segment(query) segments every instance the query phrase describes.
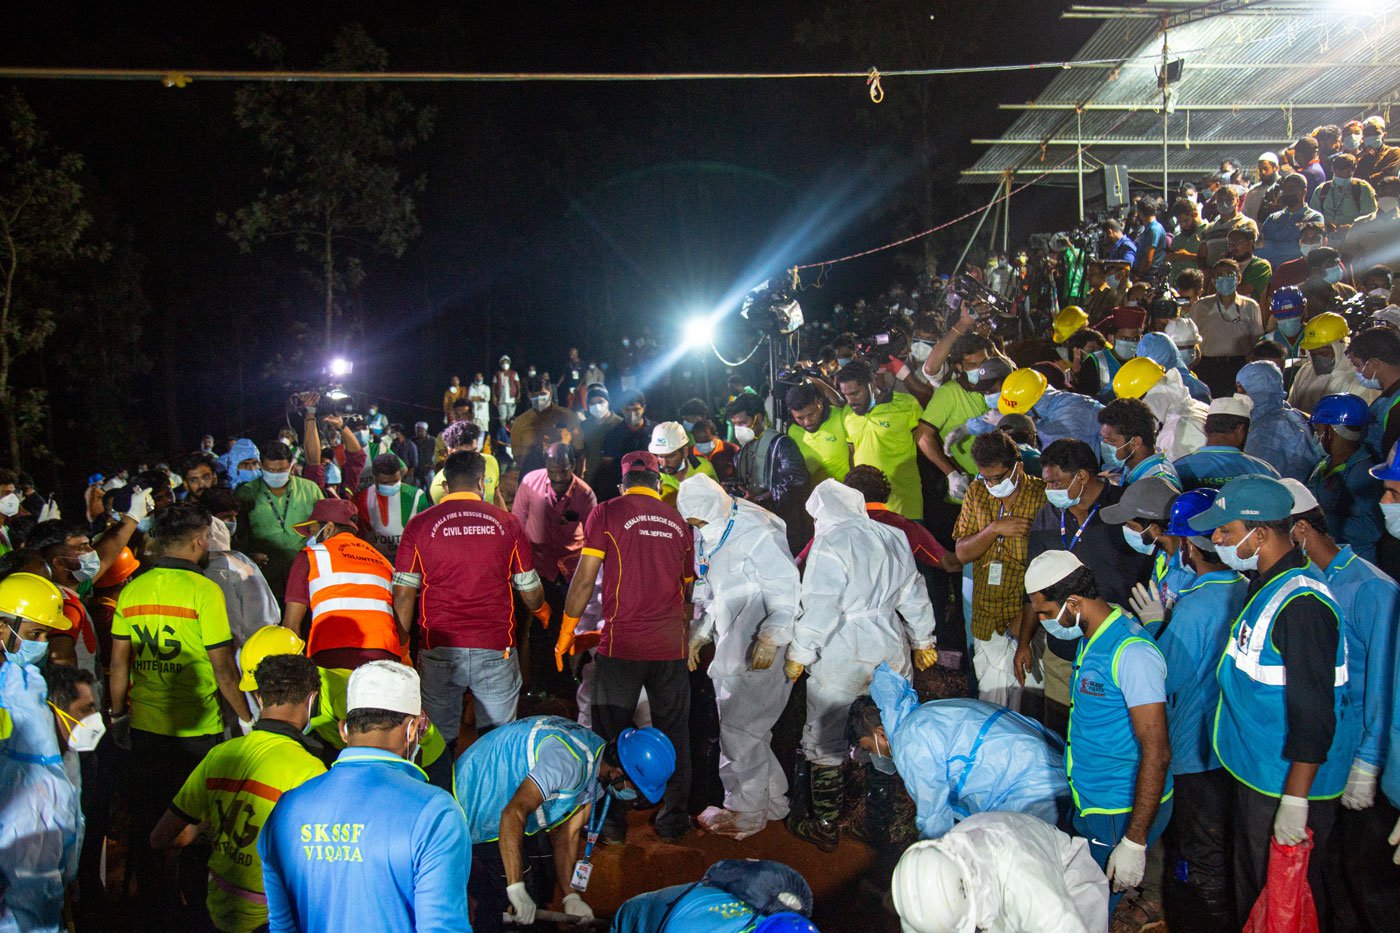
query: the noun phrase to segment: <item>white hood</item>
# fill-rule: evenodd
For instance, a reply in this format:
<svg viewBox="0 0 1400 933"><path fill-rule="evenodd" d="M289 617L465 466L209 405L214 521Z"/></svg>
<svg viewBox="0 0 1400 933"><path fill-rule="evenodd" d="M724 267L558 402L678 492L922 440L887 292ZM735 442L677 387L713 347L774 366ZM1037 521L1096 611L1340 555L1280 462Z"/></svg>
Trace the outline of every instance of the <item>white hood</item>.
<svg viewBox="0 0 1400 933"><path fill-rule="evenodd" d="M718 482L708 475L696 474L679 483L677 498L677 507L683 518L701 520L707 524L698 531L707 544L715 544L722 535L732 513L734 501Z"/></svg>
<svg viewBox="0 0 1400 933"><path fill-rule="evenodd" d="M868 520L864 497L859 491L828 478L815 487L807 500L806 509L814 520L818 532L844 522L859 519Z"/></svg>
<svg viewBox="0 0 1400 933"><path fill-rule="evenodd" d="M1171 369L1164 374L1161 380L1144 394L1143 400L1148 406L1159 423L1164 422L1168 413L1181 399L1189 397L1189 392L1184 385L1179 370Z"/></svg>
<svg viewBox="0 0 1400 933"><path fill-rule="evenodd" d="M214 517L211 521L208 544L210 551L232 551L231 538L227 527L221 519Z"/></svg>

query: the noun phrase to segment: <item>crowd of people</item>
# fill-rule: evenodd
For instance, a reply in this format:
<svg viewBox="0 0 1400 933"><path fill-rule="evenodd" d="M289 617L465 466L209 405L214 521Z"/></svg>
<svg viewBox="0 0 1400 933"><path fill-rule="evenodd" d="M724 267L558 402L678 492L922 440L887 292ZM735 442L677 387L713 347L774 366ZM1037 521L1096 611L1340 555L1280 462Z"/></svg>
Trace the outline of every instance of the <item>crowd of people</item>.
<svg viewBox="0 0 1400 933"><path fill-rule="evenodd" d="M745 839L780 821L792 837L830 854L846 834L893 855L890 898L906 930L1108 929L1112 917L1165 915L1171 929L1240 930L1260 899L1272 859L1309 851L1308 885L1325 927L1382 930L1400 889L1400 762L1394 758L1400 586L1400 315L1390 266L1400 248L1400 154L1376 116L1261 155L1253 185L1231 164L1169 205L1143 196L1132 218L1104 220L1098 256L1058 237L1059 301L1048 333L1007 342L992 304L955 300L936 279L883 297L889 339L876 344L833 329L776 385L735 370L720 397L649 408L645 378L658 343L640 335L608 369L571 349L557 371L512 364L447 383L440 430L303 392L293 424L273 438L206 438L178 462L92 475L73 519L23 477L0 469L0 742L4 748L0 927L43 930L108 913L106 840L122 838L132 921L139 929L488 930L552 919L586 921L594 845L625 845L644 811L662 841L701 831ZM814 930L809 882L781 862L718 862L692 884L640 894L615 913L616 930ZM929 670L965 675L966 695L920 700ZM913 802L916 845L891 826L904 794ZM995 261L976 271L1006 294L1021 280ZM521 715L551 696L577 716ZM784 714L803 723L796 743L774 738Z"/></svg>

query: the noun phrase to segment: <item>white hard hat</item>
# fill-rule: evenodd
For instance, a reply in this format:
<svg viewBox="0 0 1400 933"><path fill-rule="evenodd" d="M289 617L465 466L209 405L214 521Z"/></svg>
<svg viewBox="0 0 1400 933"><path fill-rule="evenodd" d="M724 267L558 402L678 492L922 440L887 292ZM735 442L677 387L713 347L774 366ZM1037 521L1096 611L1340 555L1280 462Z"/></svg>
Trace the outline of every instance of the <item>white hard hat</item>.
<svg viewBox="0 0 1400 933"><path fill-rule="evenodd" d="M412 667L396 662L381 660L367 663L355 669L348 680L346 712L358 709L376 709L416 716L423 712L419 675Z"/></svg>
<svg viewBox="0 0 1400 933"><path fill-rule="evenodd" d="M1208 415L1221 414L1247 418L1251 417L1252 407L1252 400L1247 396L1235 394L1230 396L1225 396L1212 400L1208 408Z"/></svg>
<svg viewBox="0 0 1400 933"><path fill-rule="evenodd" d="M657 424L653 430L651 439L647 449L651 453L658 455L670 454L685 447L689 444L689 438L683 425L674 421L670 421Z"/></svg>
<svg viewBox="0 0 1400 933"><path fill-rule="evenodd" d="M1293 498L1293 504L1291 510L1291 515L1296 516L1312 510L1318 508L1319 504L1313 493L1301 482L1292 478L1286 478L1281 481L1289 490Z"/></svg>
<svg viewBox="0 0 1400 933"><path fill-rule="evenodd" d="M1025 571L1024 580L1026 593L1042 592L1047 588L1065 579L1084 565L1072 552L1064 550L1049 550L1043 552L1030 562Z"/></svg>
<svg viewBox="0 0 1400 933"><path fill-rule="evenodd" d="M891 884L892 899L905 933L974 933L977 918L971 890L972 879L967 876L962 864L941 846L938 840L926 840L916 843L904 852L894 871Z"/></svg>
<svg viewBox="0 0 1400 933"><path fill-rule="evenodd" d="M1163 333L1172 340L1173 344L1179 348L1198 344L1200 340L1199 329L1193 320L1187 317L1170 319L1164 326Z"/></svg>

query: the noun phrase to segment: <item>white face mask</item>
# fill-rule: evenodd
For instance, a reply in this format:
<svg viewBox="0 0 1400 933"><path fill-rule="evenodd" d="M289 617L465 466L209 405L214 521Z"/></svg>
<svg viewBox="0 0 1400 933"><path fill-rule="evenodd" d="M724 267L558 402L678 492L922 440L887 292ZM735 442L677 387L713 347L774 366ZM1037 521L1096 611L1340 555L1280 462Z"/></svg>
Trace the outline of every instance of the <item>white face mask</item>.
<svg viewBox="0 0 1400 933"><path fill-rule="evenodd" d="M19 512L20 504L20 500L17 494L12 492L0 498L0 515L7 517L13 517Z"/></svg>
<svg viewBox="0 0 1400 933"><path fill-rule="evenodd" d="M606 417L609 412L609 405L605 402L596 402L588 406L591 415L595 418L600 420Z"/></svg>
<svg viewBox="0 0 1400 933"><path fill-rule="evenodd" d="M1221 561L1231 568L1239 572L1257 570L1259 561L1259 553L1257 548L1250 557L1240 557L1237 550L1247 539L1253 535L1252 531L1234 545L1217 545L1216 549Z"/></svg>
<svg viewBox="0 0 1400 933"><path fill-rule="evenodd" d="M1315 249L1322 244L1319 243L1300 243L1299 248L1300 252L1303 257L1306 257Z"/></svg>
<svg viewBox="0 0 1400 933"><path fill-rule="evenodd" d="M1003 499L1009 497L1014 493L1017 487L1017 472L1019 468L1019 463L1003 479L994 485L988 483L984 476L980 479L994 498Z"/></svg>
<svg viewBox="0 0 1400 933"><path fill-rule="evenodd" d="M86 716L81 720L77 720L51 703L50 705L59 715L60 719L69 731L67 742L69 748L75 752L90 752L95 750L106 731L106 726L100 713L96 711Z"/></svg>
<svg viewBox="0 0 1400 933"><path fill-rule="evenodd" d="M278 489L285 487L288 483L290 479L290 472L272 473L274 472L262 471L262 479L269 488Z"/></svg>
<svg viewBox="0 0 1400 933"><path fill-rule="evenodd" d="M72 572L74 579L81 583L90 581L96 578L101 567L101 558L95 550L90 550L81 554L79 558L79 566Z"/></svg>
<svg viewBox="0 0 1400 933"><path fill-rule="evenodd" d="M921 340L916 340L911 343L910 355L913 359L921 363L925 361L929 356L933 347L932 342Z"/></svg>
<svg viewBox="0 0 1400 933"><path fill-rule="evenodd" d="M735 441L741 445L746 445L755 439L755 433L752 427L747 425L734 425L734 435Z"/></svg>
<svg viewBox="0 0 1400 933"><path fill-rule="evenodd" d="M532 396L531 403L535 411L542 412L550 407L551 400L549 395Z"/></svg>

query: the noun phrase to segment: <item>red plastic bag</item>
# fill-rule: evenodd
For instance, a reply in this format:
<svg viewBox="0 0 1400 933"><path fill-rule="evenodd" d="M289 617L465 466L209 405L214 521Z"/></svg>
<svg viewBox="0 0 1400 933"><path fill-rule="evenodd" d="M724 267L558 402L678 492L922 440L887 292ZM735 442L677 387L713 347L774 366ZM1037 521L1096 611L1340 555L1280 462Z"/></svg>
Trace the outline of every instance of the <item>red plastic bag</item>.
<svg viewBox="0 0 1400 933"><path fill-rule="evenodd" d="M1313 834L1309 828L1307 841L1294 846L1283 846L1271 837L1266 884L1252 910L1242 933L1318 933L1319 925L1313 896L1308 881L1308 871Z"/></svg>

